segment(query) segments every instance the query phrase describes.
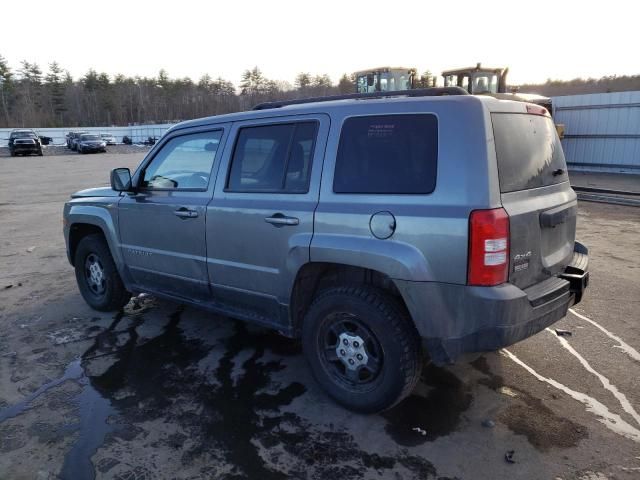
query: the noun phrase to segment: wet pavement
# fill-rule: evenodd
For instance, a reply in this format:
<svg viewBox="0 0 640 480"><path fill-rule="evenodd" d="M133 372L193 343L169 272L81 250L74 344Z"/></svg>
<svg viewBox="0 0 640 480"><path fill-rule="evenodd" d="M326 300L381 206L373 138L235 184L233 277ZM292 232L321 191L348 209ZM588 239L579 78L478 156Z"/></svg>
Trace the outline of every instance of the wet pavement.
<svg viewBox="0 0 640 480"><path fill-rule="evenodd" d="M0 184L0 304L0 479L208 479L361 478L418 479L631 479L640 478L640 353L640 260L626 252L639 250L640 214L635 208L581 203L578 234L591 249L592 284L586 300L556 326L573 334L561 338L547 330L505 351L490 353L445 369L426 365L416 391L396 408L379 415L356 415L339 407L324 395L311 377L298 343L249 325L144 295L134 298L121 313L107 314L92 311L83 303L64 255L60 221L60 182L70 191L97 183L115 166L132 166L141 158L124 155L81 158L75 162L37 159L8 164ZM68 174L57 183L46 180L48 171L65 167ZM36 170L42 173L28 193L22 187ZM504 460L511 450L513 464Z"/></svg>

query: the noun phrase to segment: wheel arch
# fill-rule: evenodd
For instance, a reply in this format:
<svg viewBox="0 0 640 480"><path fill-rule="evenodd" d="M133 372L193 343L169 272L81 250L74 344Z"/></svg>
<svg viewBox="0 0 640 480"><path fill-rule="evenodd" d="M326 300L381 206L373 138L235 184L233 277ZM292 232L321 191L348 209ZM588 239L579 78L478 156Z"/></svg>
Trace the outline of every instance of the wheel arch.
<svg viewBox="0 0 640 480"><path fill-rule="evenodd" d="M289 307L289 314L293 332L296 336L300 333L304 317L314 299L318 293L327 288L338 285L369 285L384 291L398 300L402 307L408 310L405 302L394 280L384 272L359 266L340 263L324 262L309 262L301 266L298 271L291 291Z"/></svg>
<svg viewBox="0 0 640 480"><path fill-rule="evenodd" d="M73 205L65 216L66 221L68 225L68 240L67 249L70 263L73 265L74 261L75 252L81 239L90 234L101 234L106 241L117 268L122 275L123 260L117 239L117 233L114 220L108 209L93 205Z"/></svg>
<svg viewBox="0 0 640 480"><path fill-rule="evenodd" d="M107 240L102 229L96 225L84 223L75 223L70 226L69 235L69 257L71 264L75 266L75 256L78 245L82 239L89 235L98 234Z"/></svg>

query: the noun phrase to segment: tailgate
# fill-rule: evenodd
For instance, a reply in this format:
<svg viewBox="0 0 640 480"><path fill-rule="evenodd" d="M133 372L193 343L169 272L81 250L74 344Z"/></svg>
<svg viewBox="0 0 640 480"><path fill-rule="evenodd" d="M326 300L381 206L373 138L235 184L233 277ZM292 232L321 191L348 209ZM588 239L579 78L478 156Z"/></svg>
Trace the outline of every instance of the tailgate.
<svg viewBox="0 0 640 480"><path fill-rule="evenodd" d="M567 169L561 145L551 118L547 116L519 113L492 113L502 204L509 216L510 228L510 263L509 282L521 288L525 288L562 272L572 259L575 241L577 206L576 193L571 189L568 179Z"/></svg>

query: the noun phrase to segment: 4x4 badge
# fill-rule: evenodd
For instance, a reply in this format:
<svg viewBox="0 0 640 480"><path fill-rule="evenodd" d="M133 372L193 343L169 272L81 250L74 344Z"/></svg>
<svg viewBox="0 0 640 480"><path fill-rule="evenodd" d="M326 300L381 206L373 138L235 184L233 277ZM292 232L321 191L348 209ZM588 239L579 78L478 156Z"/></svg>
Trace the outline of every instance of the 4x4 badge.
<svg viewBox="0 0 640 480"><path fill-rule="evenodd" d="M525 270L529 268L529 260L532 255L532 251L528 251L521 254L516 254L513 258L513 272L517 272Z"/></svg>
<svg viewBox="0 0 640 480"><path fill-rule="evenodd" d="M525 252L527 253L517 254L513 258L515 262L528 259L532 256L532 252L530 251Z"/></svg>

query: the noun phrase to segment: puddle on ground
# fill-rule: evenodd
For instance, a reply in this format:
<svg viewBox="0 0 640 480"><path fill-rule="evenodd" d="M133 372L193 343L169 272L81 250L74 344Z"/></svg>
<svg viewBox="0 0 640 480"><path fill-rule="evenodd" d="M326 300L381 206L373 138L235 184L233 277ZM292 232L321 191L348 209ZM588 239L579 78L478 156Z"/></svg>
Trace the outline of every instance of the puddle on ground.
<svg viewBox="0 0 640 480"><path fill-rule="evenodd" d="M557 414L547 407L541 399L532 396L526 392L513 386L506 386L502 377L491 372L489 365L485 357L481 357L470 364L477 370L486 376L477 381L500 394L506 390L515 393L514 399L506 408L499 413L497 420L507 426L513 433L526 436L527 440L537 449L541 451L547 451L553 447L566 448L574 447L583 439L588 437L587 428Z"/></svg>
<svg viewBox="0 0 640 480"><path fill-rule="evenodd" d="M62 376L43 385L23 400L23 401L0 410L0 423L17 416L23 413L27 410L31 408L33 401L50 390L60 385L68 380L77 380L83 376L83 371L80 359L76 359L67 366Z"/></svg>
<svg viewBox="0 0 640 480"><path fill-rule="evenodd" d="M91 458L103 443L108 434L118 428L117 424L110 423L107 419L116 413L109 400L105 398L92 386L89 378L84 376L79 380L82 387L81 393L74 400L79 410L79 419L78 423L70 426L72 431L78 431L79 435L66 455L60 474L61 479L89 479L96 478Z"/></svg>
<svg viewBox="0 0 640 480"><path fill-rule="evenodd" d="M274 385L271 378L273 374L286 368L280 359L265 355L268 350L276 356L302 356L299 344L270 331L253 329L240 322L233 322L233 335L220 341L222 345L208 345L196 338L186 338L179 326L182 310L177 310L170 318L162 334L139 345L132 330L130 341L116 352L117 361L102 374L91 378L94 388L109 399L118 412L120 421L133 424L160 419L165 422L178 424L188 441L179 433L180 438L161 440L169 446L183 449L181 460L187 466L203 459L231 466L231 471L225 478L259 478L263 480L277 480L299 476L325 478L338 475L345 480L361 478L364 471L404 471L404 478L437 478L435 468L427 459L405 453L390 457L367 453L360 449L350 433L311 424L296 414L280 410L307 391L302 384L294 381L286 385ZM222 348L224 352L214 370L207 373L197 368L198 362L208 356L213 348ZM112 472L119 469L118 460L110 459L105 468ZM181 409L176 400L192 406L188 409ZM119 432L114 431L110 436L118 438ZM124 397L118 393L127 390Z"/></svg>
<svg viewBox="0 0 640 480"><path fill-rule="evenodd" d="M393 456L382 456L361 450L349 432L329 426L312 424L294 413L280 411L306 392L306 387L296 381L283 385L272 382L272 375L286 368L279 356L301 356L300 344L265 330L255 330L232 320L233 334L213 345L197 338L187 338L180 326L184 308L179 306L169 317L160 334L150 339L140 339L137 329L144 321L145 306L135 305L115 316L108 328L96 334L91 345L81 357L70 364L63 376L41 387L23 402L0 411L0 421L20 415L39 396L68 380L78 382L81 391L71 400L77 407L78 422L64 427L64 435L77 432L78 436L66 455L59 478L95 478L96 470L120 478L137 476L135 469L148 470L142 465L129 468L122 458L101 458L94 467L91 459L98 449L133 440L146 433L136 425L157 420L176 426L177 433L158 440L158 448L181 449L181 462L188 467L200 462L230 466L231 470L225 478L255 478L275 480L298 476L327 477L338 475L345 480L359 478L367 472L393 471L402 473L403 478L437 478L436 470L430 461L403 451ZM397 409L386 414L387 430L401 445L414 445L448 433L458 425L461 413L467 408L472 398L457 378L446 371L433 367L425 370L425 382L433 388L426 397L411 397ZM214 349L221 349L222 356L212 371L197 367ZM109 359L101 373L92 376L89 364L104 358ZM411 429L416 423L428 425L428 436L416 438Z"/></svg>
<svg viewBox="0 0 640 480"><path fill-rule="evenodd" d="M425 396L413 394L392 409L382 414L387 423L384 430L399 444L405 446L415 446L449 434L458 427L463 413L470 407L472 399L469 388L449 370L431 365L427 365L424 369L421 376L421 382L428 387L428 392ZM418 428L423 431L413 430Z"/></svg>
<svg viewBox="0 0 640 480"><path fill-rule="evenodd" d="M438 477L434 465L422 456L410 455L405 451L396 455L381 455L367 452L359 448L352 436L346 431L320 430L294 414L289 413L278 418L269 420L262 434L258 436L263 446L270 451L276 451L280 448L286 452L293 461L288 470L286 476L270 476L265 478L327 478L354 479L369 478L368 472L382 477L383 472L393 472L395 478L435 479L444 480L444 477Z"/></svg>

